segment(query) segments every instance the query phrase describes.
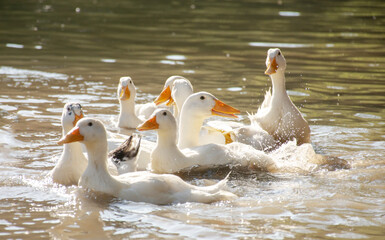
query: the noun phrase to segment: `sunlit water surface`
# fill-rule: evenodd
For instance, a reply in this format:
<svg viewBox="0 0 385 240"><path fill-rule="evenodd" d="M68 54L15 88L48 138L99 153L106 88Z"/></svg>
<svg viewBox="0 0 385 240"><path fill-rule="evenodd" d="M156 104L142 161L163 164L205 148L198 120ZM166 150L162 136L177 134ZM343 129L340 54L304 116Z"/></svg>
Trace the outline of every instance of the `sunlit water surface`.
<svg viewBox="0 0 385 240"><path fill-rule="evenodd" d="M89 239L152 238L170 238L175 239L198 238L216 239L257 238L280 239L287 238L306 239L381 239L385 234L385 109L385 53L384 49L385 23L385 1L288 1L157 1L27 1L23 3L7 0L0 5L0 199L0 239L85 238ZM109 131L116 132L115 122L119 111L116 96L116 87L121 76L130 75L138 88L138 102L152 101L160 91L166 78L172 75L182 75L190 79L197 91L209 91L223 101L242 110L239 121L247 123L247 112L255 112L262 101L264 93L271 85L269 78L264 74L266 50L271 47L280 47L288 63L286 75L288 93L311 125L313 147L318 154L336 157L347 161L352 168L329 171L323 168L314 171L271 174L234 175L228 183L229 189L240 197L235 201L210 204L191 203L162 206L112 199L83 192L76 187L65 188L53 185L45 176L55 164L63 148L55 143L61 136L60 118L63 105L69 101L80 101L87 116L96 117L104 121ZM193 184L201 184L201 180L189 179ZM154 139L154 132L145 137Z"/></svg>

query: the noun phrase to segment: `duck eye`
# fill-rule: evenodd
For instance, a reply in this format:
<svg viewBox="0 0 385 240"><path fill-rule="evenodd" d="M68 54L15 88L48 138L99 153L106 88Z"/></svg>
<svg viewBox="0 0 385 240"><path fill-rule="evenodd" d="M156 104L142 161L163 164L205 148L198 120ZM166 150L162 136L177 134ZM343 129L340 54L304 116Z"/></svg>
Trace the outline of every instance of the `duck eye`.
<svg viewBox="0 0 385 240"><path fill-rule="evenodd" d="M281 55L281 52L278 52L278 56Z"/></svg>
<svg viewBox="0 0 385 240"><path fill-rule="evenodd" d="M89 126L91 127L93 125L92 122L89 122L88 125Z"/></svg>
<svg viewBox="0 0 385 240"><path fill-rule="evenodd" d="M203 100L206 98L203 96L201 96L200 99Z"/></svg>
<svg viewBox="0 0 385 240"><path fill-rule="evenodd" d="M70 115L73 113L71 112L67 113Z"/></svg>
<svg viewBox="0 0 385 240"><path fill-rule="evenodd" d="M132 81L130 81L130 84L132 84Z"/></svg>
<svg viewBox="0 0 385 240"><path fill-rule="evenodd" d="M167 112L163 112L163 115L166 116L167 114Z"/></svg>

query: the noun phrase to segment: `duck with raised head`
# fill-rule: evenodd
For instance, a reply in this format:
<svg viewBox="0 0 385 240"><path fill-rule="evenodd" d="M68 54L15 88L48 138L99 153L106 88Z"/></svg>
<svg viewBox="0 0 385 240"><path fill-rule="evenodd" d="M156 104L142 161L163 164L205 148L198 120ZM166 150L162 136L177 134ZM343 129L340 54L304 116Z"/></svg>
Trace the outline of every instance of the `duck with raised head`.
<svg viewBox="0 0 385 240"><path fill-rule="evenodd" d="M175 118L170 111L161 109L154 112L151 118L136 128L140 131L151 130L157 130L157 144L151 155L151 170L158 173L174 173L182 171L187 171L196 166L203 168L214 168L221 166L238 167L236 166L255 168L265 171L275 171L275 165L272 159L264 153L244 144L238 143L232 143L227 145L215 144L213 143L190 148L180 149L177 145L177 124Z"/></svg>
<svg viewBox="0 0 385 240"><path fill-rule="evenodd" d="M264 73L270 76L272 83L272 91L267 91L264 100L256 114L249 116L252 125L258 125L274 137L274 139L282 143L295 139L297 140L297 144L300 145L304 143L310 143L310 129L308 123L303 117L301 113L291 100L286 91L285 82L286 61L280 49L275 48L273 49L269 49L267 53L266 63L267 69Z"/></svg>
<svg viewBox="0 0 385 240"><path fill-rule="evenodd" d="M132 77L121 77L120 80L117 91L117 95L119 100L120 107L120 111L117 126L123 128L129 128L131 129L136 127L143 122L144 118L140 119L137 115L135 108L136 108L135 100L136 94L136 89L134 83L131 78Z"/></svg>
<svg viewBox="0 0 385 240"><path fill-rule="evenodd" d="M58 161L53 169L51 170L50 175L52 178L53 182L64 185L77 185L78 182L87 165L87 159L82 150L82 145L78 142L73 142L75 143L68 144L64 146L63 151ZM61 120L62 131L64 137L76 124L84 115L83 114L82 106L78 103L66 103L63 109Z"/></svg>
<svg viewBox="0 0 385 240"><path fill-rule="evenodd" d="M194 202L209 203L217 201L234 199L236 196L229 192L222 190L226 184L227 178L214 185L205 187L195 186L187 183L177 176L170 174L158 174L147 172L133 172L124 174L117 176L111 176L107 170L107 150L108 146L107 139L107 133L104 126L101 121L89 118L82 118L71 131L58 141L58 144L67 144L79 141L83 143L86 147L88 155L88 164L79 181L79 186L89 190L136 202L144 202L156 204L165 204L189 202Z"/></svg>

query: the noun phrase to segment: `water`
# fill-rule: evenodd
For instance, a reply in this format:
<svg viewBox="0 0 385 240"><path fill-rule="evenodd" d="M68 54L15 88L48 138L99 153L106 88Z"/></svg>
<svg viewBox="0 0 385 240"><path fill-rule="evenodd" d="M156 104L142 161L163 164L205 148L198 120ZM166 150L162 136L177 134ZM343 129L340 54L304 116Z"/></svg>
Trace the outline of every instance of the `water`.
<svg viewBox="0 0 385 240"><path fill-rule="evenodd" d="M183 239L187 238L230 239L258 238L277 239L289 238L328 239L381 239L385 234L385 149L384 136L385 100L384 1L289 1L101 1L42 1L3 1L0 5L0 193L0 236L5 239L88 238L110 239L133 238L162 238ZM110 131L117 131L114 125L119 110L116 98L116 89L119 77L130 75L138 88L138 102L152 101L159 92L166 78L172 75L182 75L191 80L196 91L209 91L223 101L241 110L240 121L248 122L246 112L255 112L262 101L264 93L271 85L269 78L264 74L266 51L271 47L280 47L287 60L286 84L289 94L311 125L313 146L317 153L337 157L350 162L351 168L333 171L321 170L303 173L258 174L232 177L228 185L231 191L241 196L233 202L221 202L209 205L194 203L161 206L104 198L80 191L75 187L65 188L51 185L44 177L59 158L62 148L55 143L61 135L60 118L63 105L68 101L81 101L88 116L102 119ZM191 181L200 185L200 179Z"/></svg>

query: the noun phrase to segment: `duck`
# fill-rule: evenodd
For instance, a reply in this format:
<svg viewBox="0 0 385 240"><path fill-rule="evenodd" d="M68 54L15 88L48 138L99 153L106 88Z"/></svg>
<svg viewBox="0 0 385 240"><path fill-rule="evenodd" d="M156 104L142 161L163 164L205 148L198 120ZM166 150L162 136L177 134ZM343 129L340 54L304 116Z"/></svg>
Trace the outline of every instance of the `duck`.
<svg viewBox="0 0 385 240"><path fill-rule="evenodd" d="M82 150L81 142L76 142L69 144L65 145L62 153L54 168L49 173L54 183L55 183L67 186L72 185L77 185L80 177L86 168L88 161ZM65 104L63 109L61 118L62 132L64 137L76 124L84 116L83 112L82 107L79 103L71 103L73 102Z"/></svg>
<svg viewBox="0 0 385 240"><path fill-rule="evenodd" d="M266 61L266 69L265 74L270 76L272 83L272 92L270 88L266 93L264 100L256 113L249 116L251 123L251 125L258 126L274 137L275 140L281 143L284 143L291 140L296 139L298 145L311 142L310 135L310 128L308 122L303 117L301 113L291 100L286 91L285 82L286 61L280 49L278 48L268 49Z"/></svg>
<svg viewBox="0 0 385 240"><path fill-rule="evenodd" d="M111 176L107 169L107 152L108 146L106 129L101 121L93 118L83 118L63 137L58 142L58 144L68 144L80 141L85 145L88 155L88 164L79 181L78 185L83 189L112 196L118 198L136 202L143 202L162 205L167 204L191 202L208 203L219 201L236 199L236 195L228 191L224 190L228 177L213 185L209 186L195 186L184 181L178 176L171 174L158 174L146 171L126 173L118 176Z"/></svg>
<svg viewBox="0 0 385 240"><path fill-rule="evenodd" d="M256 150L250 146L236 142L226 145L216 144L212 143L190 148L180 149L177 145L177 125L176 120L172 113L166 109L160 109L155 111L150 119L137 127L139 131L157 130L157 144L151 155L151 171L158 173L175 173L189 171L195 167L211 169L220 166L239 167L247 167L264 171L269 171L273 172L275 169L275 163L270 157L263 152ZM222 114L220 111L218 114Z"/></svg>
<svg viewBox="0 0 385 240"><path fill-rule="evenodd" d="M126 128L133 129L143 122L144 118L140 119L137 114L141 110L136 110L135 100L136 94L136 89L131 77L127 76L125 77L121 77L119 81L118 89L117 90L117 94L120 106L120 110L118 120L117 126L121 128Z"/></svg>

